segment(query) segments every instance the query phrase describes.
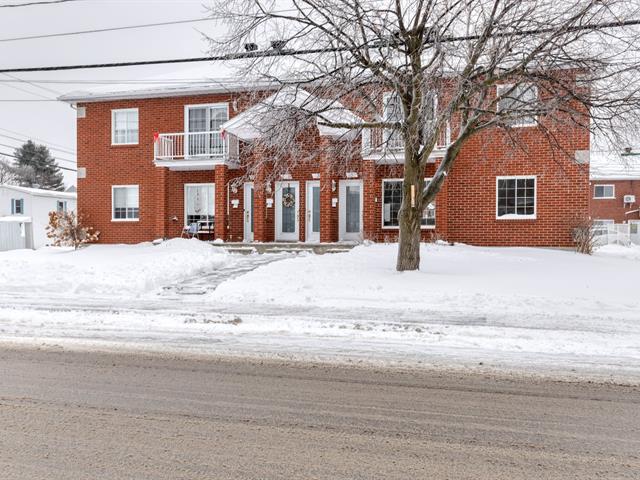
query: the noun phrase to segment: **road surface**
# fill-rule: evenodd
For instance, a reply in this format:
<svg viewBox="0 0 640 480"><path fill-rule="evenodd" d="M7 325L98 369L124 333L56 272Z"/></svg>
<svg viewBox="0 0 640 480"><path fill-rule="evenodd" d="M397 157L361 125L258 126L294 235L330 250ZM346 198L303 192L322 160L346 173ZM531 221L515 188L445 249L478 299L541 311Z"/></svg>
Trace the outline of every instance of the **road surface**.
<svg viewBox="0 0 640 480"><path fill-rule="evenodd" d="M364 369L305 364L291 365L250 361L106 353L60 351L2 347L0 351L0 479L57 479L415 479L640 479L640 391L636 387L558 382L454 373Z"/></svg>

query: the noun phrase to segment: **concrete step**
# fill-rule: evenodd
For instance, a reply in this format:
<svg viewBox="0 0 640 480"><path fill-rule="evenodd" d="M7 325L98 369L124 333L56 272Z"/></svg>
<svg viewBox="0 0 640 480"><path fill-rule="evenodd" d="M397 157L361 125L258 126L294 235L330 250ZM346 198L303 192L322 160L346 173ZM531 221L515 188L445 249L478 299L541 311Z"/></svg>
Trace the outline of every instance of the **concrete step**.
<svg viewBox="0 0 640 480"><path fill-rule="evenodd" d="M352 243L306 243L284 242L262 243L250 243L231 242L227 243L217 243L213 245L222 248L231 253L245 254L256 253L261 254L291 252L289 253L312 252L317 254L334 253L343 253L348 251L353 248L356 244Z"/></svg>

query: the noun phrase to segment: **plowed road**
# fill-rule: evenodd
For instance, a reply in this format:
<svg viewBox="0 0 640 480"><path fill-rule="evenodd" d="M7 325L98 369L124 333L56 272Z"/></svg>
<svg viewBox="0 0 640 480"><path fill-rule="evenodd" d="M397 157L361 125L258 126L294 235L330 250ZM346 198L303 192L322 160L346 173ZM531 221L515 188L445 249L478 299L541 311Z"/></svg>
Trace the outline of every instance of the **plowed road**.
<svg viewBox="0 0 640 480"><path fill-rule="evenodd" d="M332 479L602 479L640 479L640 391L634 387L583 384L448 373L382 371L314 365L261 364L247 361L22 349L0 348L0 479Z"/></svg>

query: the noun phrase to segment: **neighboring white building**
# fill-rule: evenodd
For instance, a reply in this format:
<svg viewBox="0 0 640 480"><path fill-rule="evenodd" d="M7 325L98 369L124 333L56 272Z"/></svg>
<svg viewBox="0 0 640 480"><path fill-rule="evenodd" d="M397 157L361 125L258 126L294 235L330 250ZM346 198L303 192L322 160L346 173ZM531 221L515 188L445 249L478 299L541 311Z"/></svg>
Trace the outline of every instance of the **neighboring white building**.
<svg viewBox="0 0 640 480"><path fill-rule="evenodd" d="M77 203L77 193L55 191L9 185L0 185L0 219L9 220L9 217L27 217L26 224L31 223L33 248L39 248L50 243L46 235L46 227L49 221L49 212L58 210L75 211Z"/></svg>

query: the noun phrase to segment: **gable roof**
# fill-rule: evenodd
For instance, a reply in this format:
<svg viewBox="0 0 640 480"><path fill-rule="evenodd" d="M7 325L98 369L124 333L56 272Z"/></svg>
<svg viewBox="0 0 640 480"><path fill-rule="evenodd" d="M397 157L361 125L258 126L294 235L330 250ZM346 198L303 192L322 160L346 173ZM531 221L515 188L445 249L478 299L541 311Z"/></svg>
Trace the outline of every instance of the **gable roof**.
<svg viewBox="0 0 640 480"><path fill-rule="evenodd" d="M281 90L224 123L221 128L243 140L250 140L258 138L263 135L263 127L270 125L269 118L279 108L285 109L292 106L301 110L314 114L317 118L336 123L338 122L355 124L364 123L361 119L338 101L324 99L311 94L305 90L292 87ZM324 125L317 124L320 135L337 137L349 134L351 130L344 128L335 128Z"/></svg>
<svg viewBox="0 0 640 480"><path fill-rule="evenodd" d="M56 191L26 187L4 184L0 185L0 189L6 189L26 194L35 196L48 197L54 198L75 200L78 194L70 192Z"/></svg>

